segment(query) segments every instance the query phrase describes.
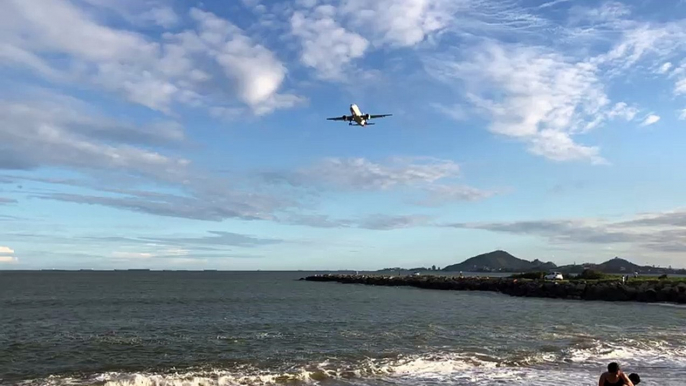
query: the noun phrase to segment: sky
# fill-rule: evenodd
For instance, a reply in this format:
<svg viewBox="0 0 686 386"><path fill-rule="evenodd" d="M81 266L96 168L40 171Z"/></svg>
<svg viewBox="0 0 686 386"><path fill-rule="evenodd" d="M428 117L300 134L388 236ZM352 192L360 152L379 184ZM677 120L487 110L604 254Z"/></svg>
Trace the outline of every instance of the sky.
<svg viewBox="0 0 686 386"><path fill-rule="evenodd" d="M563 263L603 262L617 255L640 264L686 267L686 180L682 171L686 155L686 2L657 0L613 1L527 0L203 0L5 0L0 18L0 269L108 269L119 268L261 270L377 269L400 266L443 266L501 248L518 257ZM368 114L394 114L363 128L325 119L348 114L351 102Z"/></svg>

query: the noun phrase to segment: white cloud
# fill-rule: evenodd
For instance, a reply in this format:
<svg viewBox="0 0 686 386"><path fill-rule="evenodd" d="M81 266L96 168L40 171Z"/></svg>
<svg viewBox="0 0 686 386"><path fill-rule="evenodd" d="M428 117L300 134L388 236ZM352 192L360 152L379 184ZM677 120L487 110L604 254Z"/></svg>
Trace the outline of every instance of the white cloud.
<svg viewBox="0 0 686 386"><path fill-rule="evenodd" d="M191 17L200 24L200 30L198 36L203 43L210 47L210 51L217 61L223 68L227 75L234 78L238 85L239 94L243 100L250 104L257 104L266 100L274 94L285 77L285 67L278 61L273 53L261 45L253 43L250 38L242 34L240 29L226 20L222 19L211 13L194 8L190 12Z"/></svg>
<svg viewBox="0 0 686 386"><path fill-rule="evenodd" d="M244 102L257 114L264 114L279 108L288 108L304 100L294 95L277 93L286 76L286 69L273 52L252 39L242 30L231 23L212 14L198 9L191 9L190 14L196 25L192 28L176 34L165 33L160 40L131 31L109 27L67 0L38 0L30 2L10 0L0 16L0 56L5 62L31 70L53 81L85 83L123 96L128 100L171 115L174 102L191 106L224 107ZM145 18L164 27L176 26L179 18L172 9L166 6L158 6L139 14L136 18ZM127 16L126 7L101 0L88 0L101 7L114 9ZM55 61L55 54L61 57Z"/></svg>
<svg viewBox="0 0 686 386"><path fill-rule="evenodd" d="M343 0L341 9L344 14L343 18L348 18L351 26L371 36L376 44L387 44L393 47L413 46L425 40L427 36L440 31L448 26L452 21L455 8L461 5L462 1L450 0L379 0L371 2L364 0Z"/></svg>
<svg viewBox="0 0 686 386"><path fill-rule="evenodd" d="M670 62L666 62L659 68L658 73L662 74L666 74L672 67L672 63Z"/></svg>
<svg viewBox="0 0 686 386"><path fill-rule="evenodd" d="M594 164L604 164L608 162L599 155L599 147L595 146L585 146L577 144L570 138L569 134L561 131L551 130L541 130L537 135L532 137L529 148L528 148L531 153L545 157L551 160L558 161L587 160Z"/></svg>
<svg viewBox="0 0 686 386"><path fill-rule="evenodd" d="M677 95L681 95L686 94L686 77L679 79L675 84L674 93Z"/></svg>
<svg viewBox="0 0 686 386"><path fill-rule="evenodd" d="M191 17L199 24L199 32L186 31L175 35L167 35L173 48L170 63L173 67L177 63L175 58L180 58L182 67L173 68L174 72L183 73L192 66L194 56L208 55L219 64L224 73L233 83L239 99L249 105L257 115L262 115L278 108L287 108L303 102L303 98L294 95L277 93L286 76L286 68L278 59L275 54L261 44L256 43L233 24L209 12L193 8L190 12ZM195 72L195 78L201 83L209 79L207 74Z"/></svg>
<svg viewBox="0 0 686 386"><path fill-rule="evenodd" d="M5 263L14 263L18 262L18 259L14 256L13 255L15 251L12 249L6 246L0 246L0 264Z"/></svg>
<svg viewBox="0 0 686 386"><path fill-rule="evenodd" d="M686 120L686 109L682 109L684 110L681 110L679 117L680 120Z"/></svg>
<svg viewBox="0 0 686 386"><path fill-rule="evenodd" d="M625 102L618 102L607 114L608 118L612 119L617 118L622 118L628 121L632 121L635 117L638 112L637 108L632 106L628 106Z"/></svg>
<svg viewBox="0 0 686 386"><path fill-rule="evenodd" d="M369 45L368 41L360 35L346 30L335 21L336 9L330 5L322 5L311 11L304 12L296 11L290 18L291 33L300 39L302 47L300 59L304 65L316 69L319 77L323 79L336 80L341 80L346 78L345 70L353 60L362 56Z"/></svg>
<svg viewBox="0 0 686 386"><path fill-rule="evenodd" d="M578 61L545 48L515 44L505 44L489 41L463 52L462 59L445 56L427 59L426 66L430 73L440 80L451 83L458 81L465 86L468 100L483 114L491 119L489 130L495 133L527 142L532 153L558 161L585 160L595 163L604 163L598 147L581 145L572 140L572 136L586 132L598 126L608 119L619 117L629 120L635 116L636 111L625 104L616 104L611 107L603 85L598 76L596 66L586 61Z"/></svg>
<svg viewBox="0 0 686 386"><path fill-rule="evenodd" d="M660 116L654 114L650 114L652 115L647 116L641 124L641 126L648 126L656 123L660 120Z"/></svg>

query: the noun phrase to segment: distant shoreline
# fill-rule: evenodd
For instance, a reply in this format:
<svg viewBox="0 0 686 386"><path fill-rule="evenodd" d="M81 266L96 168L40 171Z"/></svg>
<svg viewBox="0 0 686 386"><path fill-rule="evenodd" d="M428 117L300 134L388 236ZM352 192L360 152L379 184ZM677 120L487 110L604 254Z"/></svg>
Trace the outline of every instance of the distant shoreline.
<svg viewBox="0 0 686 386"><path fill-rule="evenodd" d="M384 276L395 275L404 276L418 272L424 275L447 277L455 277L461 274L466 277L477 277L506 278L519 272L475 272L431 271L423 271L401 270L394 271L332 270L226 270L214 269L192 270L154 269L0 269L0 273L279 273L322 274L360 274L374 276ZM640 277L659 277L660 273L642 273ZM667 274L671 278L686 278L686 274ZM608 275L621 275L626 274L626 272L610 273Z"/></svg>

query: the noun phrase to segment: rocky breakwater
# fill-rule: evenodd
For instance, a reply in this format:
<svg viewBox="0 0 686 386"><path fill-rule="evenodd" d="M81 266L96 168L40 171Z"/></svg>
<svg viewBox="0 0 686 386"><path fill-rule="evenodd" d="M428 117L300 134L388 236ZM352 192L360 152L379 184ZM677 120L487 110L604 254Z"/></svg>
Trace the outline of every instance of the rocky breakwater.
<svg viewBox="0 0 686 386"><path fill-rule="evenodd" d="M521 297L535 297L586 300L621 301L656 302L664 302L686 304L686 282L677 283L657 280L653 281L630 281L625 284L611 281L596 282L588 281L554 281L532 280L505 278L452 277L438 276L393 276L325 274L311 276L300 279L306 281L329 282L383 286L409 286L426 289L469 291L491 291Z"/></svg>

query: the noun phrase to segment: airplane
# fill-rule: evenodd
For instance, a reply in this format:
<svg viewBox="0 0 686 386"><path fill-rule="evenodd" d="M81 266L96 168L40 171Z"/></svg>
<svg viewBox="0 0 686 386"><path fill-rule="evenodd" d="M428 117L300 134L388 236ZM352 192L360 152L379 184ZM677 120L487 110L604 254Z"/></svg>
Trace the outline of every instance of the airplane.
<svg viewBox="0 0 686 386"><path fill-rule="evenodd" d="M384 114L376 115L366 114L362 114L359 108L356 104L351 104L350 109L351 115L345 115L338 117L331 118L327 118L327 120L349 121L349 125L353 125L354 121L358 127L359 126L374 125L374 123L367 122L371 119L375 119L390 116L393 114Z"/></svg>

